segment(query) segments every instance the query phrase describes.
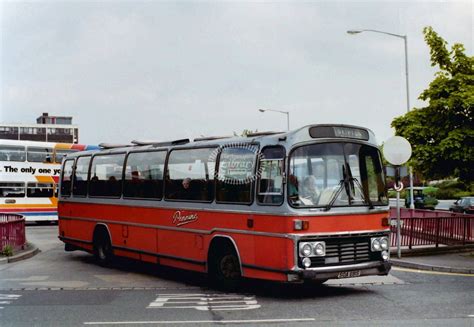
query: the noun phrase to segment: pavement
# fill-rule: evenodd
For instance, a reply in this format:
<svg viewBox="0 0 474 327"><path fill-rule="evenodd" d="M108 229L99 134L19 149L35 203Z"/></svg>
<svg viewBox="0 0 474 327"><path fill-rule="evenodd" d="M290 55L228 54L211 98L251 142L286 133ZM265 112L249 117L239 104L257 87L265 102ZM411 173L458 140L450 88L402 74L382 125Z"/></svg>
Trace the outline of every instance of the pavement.
<svg viewBox="0 0 474 327"><path fill-rule="evenodd" d="M40 252L40 250L36 245L29 243L28 243L24 250L16 251L15 250L16 253L12 256L6 257L0 256L0 265L4 264L11 263L27 259L32 257Z"/></svg>
<svg viewBox="0 0 474 327"><path fill-rule="evenodd" d="M411 250L407 249L402 249L401 258L397 258L396 248L391 250L391 259L393 266L421 270L466 274L474 274L474 245L438 248L424 248ZM0 257L0 265L27 259L32 257L41 251L35 244L28 243L28 247L21 251L10 257Z"/></svg>
<svg viewBox="0 0 474 327"><path fill-rule="evenodd" d="M451 248L437 249L427 249L424 251L418 251L414 253L406 252L402 251L401 258L397 258L396 253L391 253L391 259L394 266L413 269L451 273L470 274L474 274L474 247L470 246L466 246L466 247L450 249Z"/></svg>

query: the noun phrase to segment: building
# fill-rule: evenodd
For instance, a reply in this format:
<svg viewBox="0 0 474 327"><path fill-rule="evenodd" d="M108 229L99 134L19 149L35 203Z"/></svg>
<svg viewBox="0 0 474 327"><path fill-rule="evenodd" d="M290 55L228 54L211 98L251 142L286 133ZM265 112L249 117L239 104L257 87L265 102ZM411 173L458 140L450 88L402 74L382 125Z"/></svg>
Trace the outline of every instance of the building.
<svg viewBox="0 0 474 327"><path fill-rule="evenodd" d="M44 113L39 117L37 119L37 124L6 124L0 123L0 139L21 140L67 143L79 143L78 126L72 124L72 117L62 116L49 116L48 113Z"/></svg>

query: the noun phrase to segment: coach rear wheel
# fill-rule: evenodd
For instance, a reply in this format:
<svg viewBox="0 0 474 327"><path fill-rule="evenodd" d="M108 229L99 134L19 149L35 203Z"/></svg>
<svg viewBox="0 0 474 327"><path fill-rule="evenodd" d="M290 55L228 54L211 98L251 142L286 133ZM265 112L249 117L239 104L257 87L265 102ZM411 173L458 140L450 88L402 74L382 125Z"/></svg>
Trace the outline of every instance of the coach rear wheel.
<svg viewBox="0 0 474 327"><path fill-rule="evenodd" d="M108 235L104 234L105 233L100 233L100 235L97 235L94 239L94 255L96 259L100 265L106 265L110 263L112 259L113 255L111 243L109 238Z"/></svg>

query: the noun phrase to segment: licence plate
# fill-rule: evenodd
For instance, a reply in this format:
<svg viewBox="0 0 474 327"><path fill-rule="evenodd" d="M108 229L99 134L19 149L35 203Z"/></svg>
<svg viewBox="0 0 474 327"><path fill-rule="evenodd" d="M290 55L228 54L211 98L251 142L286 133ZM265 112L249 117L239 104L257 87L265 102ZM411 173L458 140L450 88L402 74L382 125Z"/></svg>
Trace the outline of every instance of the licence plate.
<svg viewBox="0 0 474 327"><path fill-rule="evenodd" d="M361 275L361 271L359 270L355 270L357 271L351 271L339 272L337 276L338 279L347 278L359 277Z"/></svg>

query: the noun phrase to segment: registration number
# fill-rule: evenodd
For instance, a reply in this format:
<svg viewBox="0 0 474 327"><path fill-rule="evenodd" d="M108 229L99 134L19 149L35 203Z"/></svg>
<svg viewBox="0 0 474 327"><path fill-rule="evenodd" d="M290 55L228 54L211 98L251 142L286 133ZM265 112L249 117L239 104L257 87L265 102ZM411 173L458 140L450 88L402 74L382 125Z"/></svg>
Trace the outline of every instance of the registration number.
<svg viewBox="0 0 474 327"><path fill-rule="evenodd" d="M359 270L355 270L357 271L351 271L339 272L337 276L337 278L341 279L342 278L348 278L359 277L361 275L361 271Z"/></svg>

